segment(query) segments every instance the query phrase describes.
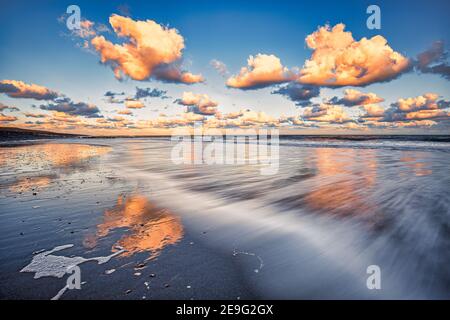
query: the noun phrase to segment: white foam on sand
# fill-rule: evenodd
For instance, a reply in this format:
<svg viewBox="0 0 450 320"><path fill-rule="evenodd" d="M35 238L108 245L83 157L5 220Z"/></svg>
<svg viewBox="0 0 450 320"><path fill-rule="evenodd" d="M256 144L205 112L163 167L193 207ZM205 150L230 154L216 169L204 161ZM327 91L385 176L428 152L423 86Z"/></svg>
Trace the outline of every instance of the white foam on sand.
<svg viewBox="0 0 450 320"><path fill-rule="evenodd" d="M69 270L86 262L91 261L97 261L98 264L102 264L107 263L110 259L123 253L125 250L121 248L116 252L110 255L97 257L87 258L77 256L73 257L69 257L57 255L53 255L52 253L64 250L73 247L73 244L68 244L55 247L51 250L42 252L34 255L32 261L19 272L35 272L34 279L38 279L42 277L51 277L62 278ZM52 300L56 300L60 298L68 288L66 284Z"/></svg>

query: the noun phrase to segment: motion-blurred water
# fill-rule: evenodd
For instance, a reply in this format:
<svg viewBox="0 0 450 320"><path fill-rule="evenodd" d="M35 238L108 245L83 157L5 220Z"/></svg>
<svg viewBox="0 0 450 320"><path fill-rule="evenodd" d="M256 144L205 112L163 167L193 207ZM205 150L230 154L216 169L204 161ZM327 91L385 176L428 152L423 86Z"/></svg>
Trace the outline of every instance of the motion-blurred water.
<svg viewBox="0 0 450 320"><path fill-rule="evenodd" d="M166 206L192 220L191 228L208 228L214 235L216 248L246 252L250 272L259 272L260 276L254 283L264 297L279 298L450 298L450 144L446 142L390 140L361 141L326 139L293 139L282 139L280 146L278 175L260 176L259 165L175 165L169 160L172 144L165 139L141 140L114 142L115 158L110 162L126 176L150 184L153 195ZM377 265L381 268L382 290L368 290L366 286L368 265ZM264 267L259 270L260 259Z"/></svg>

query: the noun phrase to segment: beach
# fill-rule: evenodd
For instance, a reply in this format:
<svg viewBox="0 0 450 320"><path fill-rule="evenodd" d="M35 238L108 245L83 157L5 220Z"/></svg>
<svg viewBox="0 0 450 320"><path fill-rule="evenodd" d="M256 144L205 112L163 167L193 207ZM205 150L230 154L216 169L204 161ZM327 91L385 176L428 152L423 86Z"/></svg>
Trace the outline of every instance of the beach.
<svg viewBox="0 0 450 320"><path fill-rule="evenodd" d="M174 143L168 138L76 139L57 139L3 146L0 150L0 257L1 299L53 299L66 284L67 275L58 276L56 270L61 256L76 260L81 271L81 290L64 290L59 299L316 299L450 299L449 249L450 203L449 189L450 142L437 139L402 139L396 138L350 139L295 137L280 139L278 172L272 175L261 175L261 163L227 164L186 163L175 164L170 157ZM382 272L382 290L367 290L367 268L370 264L379 266ZM68 246L56 252L46 253L59 246ZM32 261L40 262L28 268Z"/></svg>

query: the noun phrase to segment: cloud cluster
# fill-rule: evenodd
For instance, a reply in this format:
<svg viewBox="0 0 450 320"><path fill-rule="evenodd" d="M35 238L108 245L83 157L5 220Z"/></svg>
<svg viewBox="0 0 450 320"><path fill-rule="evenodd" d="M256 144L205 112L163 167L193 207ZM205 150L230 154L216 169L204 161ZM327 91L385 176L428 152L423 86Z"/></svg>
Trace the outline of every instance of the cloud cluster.
<svg viewBox="0 0 450 320"><path fill-rule="evenodd" d="M99 108L95 105L83 102L75 102L68 98L60 98L62 99L57 99L53 102L46 105L41 105L39 109L50 111L55 111L64 113L69 115L76 116L83 116L89 118L96 118L101 117Z"/></svg>
<svg viewBox="0 0 450 320"><path fill-rule="evenodd" d="M396 103L391 104L389 108L385 110L377 106L365 106L366 114L361 117L362 121L370 122L373 126L377 122L382 124L389 123L395 123L401 126L405 123L415 121L417 123L415 124L422 123L416 121L432 120L435 122L440 121L450 121L450 113L448 110L450 107L450 101L439 99L439 95L434 93L426 93L417 97L407 98L400 98Z"/></svg>
<svg viewBox="0 0 450 320"><path fill-rule="evenodd" d="M39 85L33 84L29 84L16 80L2 80L0 83L0 92L4 93L10 97L15 98L24 98L38 100L46 100L50 101L45 105L44 104L39 107L43 110L63 112L70 115L77 115L92 118L101 117L99 108L92 104L81 102L75 102L66 96L55 91Z"/></svg>
<svg viewBox="0 0 450 320"><path fill-rule="evenodd" d="M299 82L305 84L331 87L348 86L364 86L372 83L391 80L410 68L410 61L399 53L394 51L387 43L386 39L379 35L373 37L369 39L363 38L357 42L350 32L344 31L345 25L341 23L336 25L332 28L328 26L321 27L313 33L307 36L306 41L307 46L314 51L313 52L310 59L306 61L303 67L300 71Z"/></svg>
<svg viewBox="0 0 450 320"><path fill-rule="evenodd" d="M438 124L437 123L437 122L430 120L417 120L419 121L400 122L395 124L396 127L430 127Z"/></svg>
<svg viewBox="0 0 450 320"><path fill-rule="evenodd" d="M266 114L265 112L260 112L249 110L244 110L239 118L233 119L227 119L231 124L237 127L250 127L255 125L268 126L274 126L278 124L278 119Z"/></svg>
<svg viewBox="0 0 450 320"><path fill-rule="evenodd" d="M242 128L265 127L272 127L280 125L280 120L269 115L264 112L257 112L250 109L243 109L239 111L226 114L221 114L211 118L206 119L204 123L205 127L216 128Z"/></svg>
<svg viewBox="0 0 450 320"><path fill-rule="evenodd" d="M91 43L95 50L100 54L101 62L109 65L113 70L116 78L122 79L125 75L135 80L147 80L151 77L164 81L173 82L179 82L188 84L202 82L204 78L200 75L196 75L182 70L180 64L184 47L184 39L176 29L162 26L151 20L141 21L136 21L130 18L114 14L108 19L117 37L126 38L130 41L120 44L115 44L105 39L105 36L96 36L91 39Z"/></svg>
<svg viewBox="0 0 450 320"><path fill-rule="evenodd" d="M53 100L61 96L60 94L54 91L42 86L34 84L27 84L21 81L13 80L0 80L0 93L3 93L12 98L25 98L39 100Z"/></svg>
<svg viewBox="0 0 450 320"><path fill-rule="evenodd" d="M309 121L329 123L336 124L340 124L353 121L345 111L343 107L333 105L325 104L321 104L321 105L309 107L305 108L302 117L305 120Z"/></svg>
<svg viewBox="0 0 450 320"><path fill-rule="evenodd" d="M438 100L440 95L433 93L426 93L423 95L415 97L403 99L403 98L400 99L395 103L392 106L402 112L406 112L422 110L430 110L448 107L448 103L443 100Z"/></svg>
<svg viewBox="0 0 450 320"><path fill-rule="evenodd" d="M161 116L153 120L147 121L146 126L154 128L171 128L183 126L193 126L197 122L202 122L206 119L204 116L191 112L187 112L182 114L178 117L165 117Z"/></svg>
<svg viewBox="0 0 450 320"><path fill-rule="evenodd" d="M293 80L295 77L295 73L282 65L280 59L274 55L258 54L255 56L250 56L247 61L247 67L243 67L238 74L229 78L225 84L229 87L243 89L255 89L264 87L279 83L287 82Z"/></svg>
<svg viewBox="0 0 450 320"><path fill-rule="evenodd" d="M210 98L207 94L197 94L190 92L183 92L183 95L181 99L177 99L176 102L181 105L187 106L189 107L189 111L197 114L206 115L213 115L217 113L217 109L218 103Z"/></svg>
<svg viewBox="0 0 450 320"><path fill-rule="evenodd" d="M42 113L34 113L26 112L24 113L25 117L30 118L43 118L47 117L47 115Z"/></svg>
<svg viewBox="0 0 450 320"><path fill-rule="evenodd" d="M384 99L378 96L374 93L364 93L354 89L345 89L344 92L344 97L339 99L338 97L334 97L330 99L330 104L343 105L349 107L365 105L374 104L385 101Z"/></svg>
<svg viewBox="0 0 450 320"><path fill-rule="evenodd" d="M38 119L34 121L25 121L25 126L31 128L36 128L50 130L58 129L69 130L79 129L87 126L88 122L76 115L71 115L64 112L53 111L49 114L29 114L30 117Z"/></svg>
<svg viewBox="0 0 450 320"><path fill-rule="evenodd" d="M407 58L392 49L385 38L379 35L373 37L369 39L363 38L358 41L354 39L351 32L345 31L345 25L341 23L331 27L327 25L307 36L305 40L308 47L313 50L311 57L306 61L301 69L295 68L289 69L283 66L279 58L273 55L259 54L254 57L250 55L246 67L241 68L239 74L229 77L226 83L228 87L244 89L256 89L286 82L294 81L299 84L290 84L273 92L277 94L282 94L300 106L308 106L310 98L317 96L320 87L365 86L373 83L391 80L405 72L412 70L413 63ZM339 104L348 105L361 105L383 101L372 94L351 96L354 92L349 91L348 98L341 100ZM224 67L217 59L210 62L216 69L224 71ZM441 47L439 52L429 60L434 61L443 55ZM435 67L441 72L446 72L446 67L441 64ZM432 72L426 70L422 67L423 72ZM421 61L426 60L422 57Z"/></svg>
<svg viewBox="0 0 450 320"><path fill-rule="evenodd" d="M108 99L106 99L108 103L113 103L117 104L119 103L123 103L131 105L135 104L136 105L141 105L140 107L145 106L138 100L148 98L154 98L167 99L171 97L167 96L167 91L154 88L142 88L136 87L135 95L128 95L126 96L125 92L118 92L108 91L103 95ZM137 104L134 102L137 101Z"/></svg>

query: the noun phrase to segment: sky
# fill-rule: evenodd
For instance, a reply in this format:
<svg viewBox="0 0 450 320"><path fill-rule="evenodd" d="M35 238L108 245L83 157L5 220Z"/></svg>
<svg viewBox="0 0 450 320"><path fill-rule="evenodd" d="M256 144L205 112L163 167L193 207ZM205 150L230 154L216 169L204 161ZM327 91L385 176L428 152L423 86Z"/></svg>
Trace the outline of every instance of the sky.
<svg viewBox="0 0 450 320"><path fill-rule="evenodd" d="M450 2L433 0L423 1L238 1L167 1L18 1L2 3L0 37L0 125L4 126L98 135L132 135L167 134L176 128L189 128L200 124L205 128L242 130L266 127L277 128L285 134L374 133L426 134L431 133L450 134L450 69L447 53L450 41ZM66 13L69 5L77 5L80 10L79 25L72 12ZM379 6L379 19L366 11L370 5ZM369 29L367 20L379 22L379 28Z"/></svg>

